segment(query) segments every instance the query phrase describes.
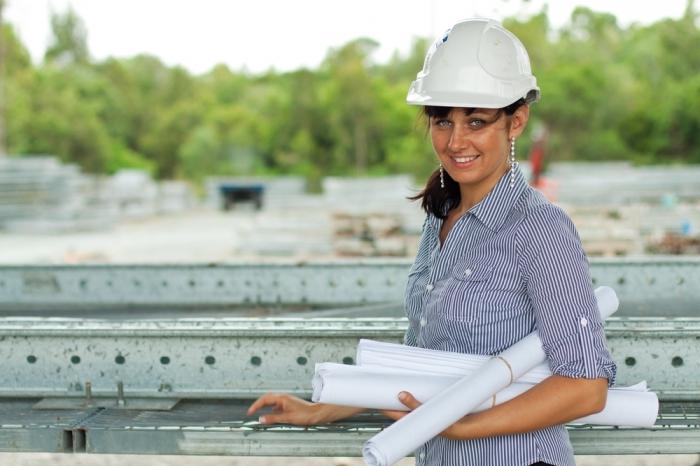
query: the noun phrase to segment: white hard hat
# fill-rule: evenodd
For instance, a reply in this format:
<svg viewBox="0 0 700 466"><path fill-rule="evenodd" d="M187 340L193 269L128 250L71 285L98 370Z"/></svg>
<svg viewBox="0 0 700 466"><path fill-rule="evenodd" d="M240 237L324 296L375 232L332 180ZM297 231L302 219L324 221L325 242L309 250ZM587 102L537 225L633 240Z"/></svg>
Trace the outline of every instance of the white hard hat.
<svg viewBox="0 0 700 466"><path fill-rule="evenodd" d="M483 18L475 18L458 22L433 44L426 56L423 68L417 75L408 92L407 103L415 105L484 108L500 108L510 105L523 97L528 102L538 101L540 92L531 70L529 58L525 48L518 38L496 21Z"/></svg>

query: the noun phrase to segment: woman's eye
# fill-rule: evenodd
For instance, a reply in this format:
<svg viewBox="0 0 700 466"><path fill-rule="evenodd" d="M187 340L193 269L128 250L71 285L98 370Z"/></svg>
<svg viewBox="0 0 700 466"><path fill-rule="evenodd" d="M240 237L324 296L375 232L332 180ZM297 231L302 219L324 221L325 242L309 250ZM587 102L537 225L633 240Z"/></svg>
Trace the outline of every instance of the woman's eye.
<svg viewBox="0 0 700 466"><path fill-rule="evenodd" d="M481 119L473 119L469 121L469 126L472 128L480 128L484 126L485 125L485 121Z"/></svg>
<svg viewBox="0 0 700 466"><path fill-rule="evenodd" d="M438 127L442 128L446 128L450 127L451 123L449 120L445 119L439 119L435 121L435 125Z"/></svg>

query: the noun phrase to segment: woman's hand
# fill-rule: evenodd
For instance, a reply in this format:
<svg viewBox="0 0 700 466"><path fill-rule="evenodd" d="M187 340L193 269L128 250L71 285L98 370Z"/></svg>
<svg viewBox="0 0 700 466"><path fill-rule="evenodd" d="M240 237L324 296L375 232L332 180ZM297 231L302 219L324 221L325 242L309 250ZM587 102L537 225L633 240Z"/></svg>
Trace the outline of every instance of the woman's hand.
<svg viewBox="0 0 700 466"><path fill-rule="evenodd" d="M260 417L259 422L263 424L273 424L278 423L305 426L329 423L349 417L363 411L361 408L341 406L321 403L313 403L288 394L280 393L268 393L256 400L248 409L247 415L251 415L258 410L267 406L273 406L273 412Z"/></svg>
<svg viewBox="0 0 700 466"><path fill-rule="evenodd" d="M419 407L422 404L410 393L405 391L401 391L398 396L399 401L400 401L412 411ZM459 433L461 426L459 421L452 425L440 433L440 435L446 438L456 440L461 438ZM410 411L383 410L382 413L386 416L394 420L398 420L410 413Z"/></svg>
<svg viewBox="0 0 700 466"><path fill-rule="evenodd" d="M381 413L390 418L396 421L402 418L422 404L412 396L413 395L405 391L403 391L398 394L398 399L406 406L411 410L409 411L387 410L382 410Z"/></svg>
<svg viewBox="0 0 700 466"><path fill-rule="evenodd" d="M278 423L300 425L304 426L316 424L324 422L319 415L321 410L319 404L312 403L288 394L278 393L268 393L257 399L248 409L247 415L251 415L258 410L269 405L273 407L273 412L260 417L259 422L263 424L273 424Z"/></svg>

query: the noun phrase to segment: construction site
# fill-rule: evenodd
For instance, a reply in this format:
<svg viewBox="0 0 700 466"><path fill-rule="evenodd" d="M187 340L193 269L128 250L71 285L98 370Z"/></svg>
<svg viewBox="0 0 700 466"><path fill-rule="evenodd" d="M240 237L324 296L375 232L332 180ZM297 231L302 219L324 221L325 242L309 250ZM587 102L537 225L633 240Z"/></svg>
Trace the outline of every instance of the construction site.
<svg viewBox="0 0 700 466"><path fill-rule="evenodd" d="M302 179L209 179L206 197L198 199L184 183L157 183L141 172L122 172L111 178L94 179L49 157L0 159L2 234L0 353L7 362L0 394L0 448L13 464L41 464L41 457L57 464L118 464L122 454L131 454L128 464L193 464L190 455L204 456L195 464L285 464L354 465L362 442L386 422L371 414L331 426L308 429L262 426L241 411L256 396L271 390L308 396L314 363L326 361L354 363L353 347L360 337L401 342L404 330L402 293L425 215L406 198L421 189L411 177L325 179L321 194L307 194ZM620 370L619 384L645 380L661 399L660 415L653 430L573 426L569 432L580 464L695 465L700 442L698 316L700 273L695 225L700 225L700 168L635 168L626 164L555 165L548 175L549 192L572 216L591 260L593 283L611 285L619 295L622 309L606 325L607 339ZM258 204L249 198L226 204L221 186L263 186ZM100 453L76 458L73 453Z"/></svg>
<svg viewBox="0 0 700 466"><path fill-rule="evenodd" d="M648 5L611 4L619 10L594 11L589 2L424 2L212 2L101 2L0 0L0 362L0 464L14 466L209 465L246 466L423 466L436 464L498 466L700 466L700 155L698 137L700 14L692 0L638 16Z"/></svg>

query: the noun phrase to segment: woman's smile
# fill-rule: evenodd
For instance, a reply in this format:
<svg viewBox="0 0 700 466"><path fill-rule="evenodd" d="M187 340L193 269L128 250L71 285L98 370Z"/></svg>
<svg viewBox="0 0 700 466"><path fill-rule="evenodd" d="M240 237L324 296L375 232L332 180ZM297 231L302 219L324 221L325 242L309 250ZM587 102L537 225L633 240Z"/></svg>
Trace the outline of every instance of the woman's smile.
<svg viewBox="0 0 700 466"><path fill-rule="evenodd" d="M450 156L456 169L466 169L472 167L480 156L481 155L477 155L457 156Z"/></svg>

